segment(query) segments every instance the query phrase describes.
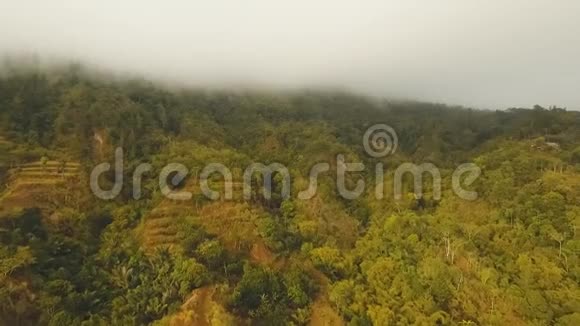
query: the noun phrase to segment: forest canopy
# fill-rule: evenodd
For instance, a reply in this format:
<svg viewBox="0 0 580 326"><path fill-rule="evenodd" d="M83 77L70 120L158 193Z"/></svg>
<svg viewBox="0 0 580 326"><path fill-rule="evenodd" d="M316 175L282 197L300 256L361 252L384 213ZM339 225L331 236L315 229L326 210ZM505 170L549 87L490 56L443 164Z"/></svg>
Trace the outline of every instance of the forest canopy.
<svg viewBox="0 0 580 326"><path fill-rule="evenodd" d="M5 69L0 75L0 324L83 325L250 325L395 325L580 325L580 240L577 229L580 224L580 113L556 107L511 108L494 112L429 103L386 100L333 91L262 92L167 88L142 79L126 80L93 75L78 66L49 70ZM139 163L149 162L157 172L165 163L180 162L195 172L211 162L221 162L237 173L252 162L285 164L293 178L292 194L307 183L308 169L317 162L332 162L338 153L364 164L385 164L385 184L391 186L393 168L405 162L434 164L441 170L442 178L448 181L454 168L469 161L478 165L483 173L472 188L478 192L478 200L466 201L445 190L441 199L435 199L428 185L425 197L412 197L412 180L405 180L405 196L395 201L390 186L384 199L376 199L372 187L354 201L341 198L335 188L335 174L322 176L315 198L303 201L274 194L270 199L254 193L250 200L214 201L195 195L191 201L178 204L162 197L152 176L144 179L142 199L134 200L131 194L131 172ZM111 162L118 146L125 150L126 184L121 195L111 202L95 198L89 191L89 171L101 162ZM379 159L367 156L361 140L368 127L385 122L398 132L398 151L393 155ZM359 180L376 180L374 168L349 176L349 186ZM182 187L194 187L187 179Z"/></svg>

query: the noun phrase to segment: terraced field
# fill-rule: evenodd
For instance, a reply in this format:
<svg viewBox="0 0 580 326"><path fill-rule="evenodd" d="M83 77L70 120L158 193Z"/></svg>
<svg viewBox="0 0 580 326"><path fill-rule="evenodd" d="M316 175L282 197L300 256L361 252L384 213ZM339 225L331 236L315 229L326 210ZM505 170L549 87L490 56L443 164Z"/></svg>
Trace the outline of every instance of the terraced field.
<svg viewBox="0 0 580 326"><path fill-rule="evenodd" d="M175 202L163 202L162 204L152 210L149 215L145 217L142 233L143 237L143 245L147 251L151 251L157 248L163 248L171 250L178 249L177 247L179 242L179 218L184 216L187 212L192 210L192 207Z"/></svg>
<svg viewBox="0 0 580 326"><path fill-rule="evenodd" d="M176 249L180 240L179 231L179 222L181 218L190 217L197 224L202 225L207 232L216 236L231 252L246 253L252 262L260 264L272 265L276 262L274 255L266 245L258 232L257 219L260 214L259 210L242 201L243 196L242 183L233 183L233 200L224 200L223 182L211 184L210 188L221 193L220 200L198 204L194 200L180 201L165 199L145 217L141 231L144 247L148 252L156 248ZM190 191L194 196L199 196L201 192L198 185L186 187L183 191Z"/></svg>
<svg viewBox="0 0 580 326"><path fill-rule="evenodd" d="M0 135L0 146L4 146L9 145L12 143L8 141L4 136Z"/></svg>
<svg viewBox="0 0 580 326"><path fill-rule="evenodd" d="M189 216L198 216L208 211L205 210L193 200L183 201L165 199L145 217L142 232L143 245L148 252L157 248L163 248L171 250L176 249L179 241L179 219ZM195 196L201 196L201 191L198 184L194 186L188 186L181 191L189 191ZM221 198L223 201L223 181L222 184L212 184L211 189L218 191L222 194ZM237 200L242 198L241 189L234 188L234 198ZM198 218L195 220L206 227L205 218ZM221 205L230 205L227 202L217 201ZM226 220L222 220L222 224Z"/></svg>
<svg viewBox="0 0 580 326"><path fill-rule="evenodd" d="M14 144L5 138L4 136L0 135L0 166L1 166L10 160L9 153Z"/></svg>
<svg viewBox="0 0 580 326"><path fill-rule="evenodd" d="M7 186L5 190L0 196L0 213L6 212L17 209L36 207L43 208L42 196L56 187L69 179L78 176L80 168L80 164L76 162L68 162L48 161L42 162L38 161L24 164L10 170L9 171Z"/></svg>

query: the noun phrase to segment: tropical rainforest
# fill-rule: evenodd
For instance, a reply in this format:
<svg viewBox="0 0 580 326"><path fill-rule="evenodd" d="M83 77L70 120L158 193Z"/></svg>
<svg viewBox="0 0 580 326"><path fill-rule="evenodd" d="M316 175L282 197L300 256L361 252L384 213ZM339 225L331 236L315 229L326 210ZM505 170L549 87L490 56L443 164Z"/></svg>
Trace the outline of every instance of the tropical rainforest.
<svg viewBox="0 0 580 326"><path fill-rule="evenodd" d="M169 86L137 78L121 78L94 73L78 65L47 69L10 66L0 71L0 325L523 325L580 325L580 113L557 107L508 108L495 111L409 101L379 99L333 90L298 90L278 91L205 89ZM198 175L205 165L218 162L228 167L237 181L245 167L254 162L284 164L292 176L291 197L280 196L280 175L274 175L272 197L256 191L246 200L235 186L232 200L211 200L199 193ZM92 168L104 162L113 163L116 147L124 150L122 192L111 201L95 197L88 183ZM402 197L394 199L393 171L404 162L435 164L443 177L441 198L434 196L433 181L426 177L424 195L413 194L413 180L405 177ZM398 148L392 155L378 158L367 155L362 140L367 127L380 123L390 125L398 134ZM156 175L168 163L182 163L190 172L174 189L191 190L191 200L167 199L159 189ZM359 198L345 200L336 189L336 155L341 154L347 161L364 163L365 170L347 174L346 183L350 189L363 179L367 186ZM475 163L482 173L468 188L477 192L477 200L463 200L450 189L453 170L462 163ZM308 170L318 162L329 162L331 171L319 175L317 193L306 201L295 195L308 187ZM152 170L143 174L141 196L135 200L133 172L142 162L151 164ZM382 199L375 196L376 164L384 166ZM113 172L101 176L101 187L110 190L116 178ZM223 181L218 173L211 178L211 187L223 193Z"/></svg>

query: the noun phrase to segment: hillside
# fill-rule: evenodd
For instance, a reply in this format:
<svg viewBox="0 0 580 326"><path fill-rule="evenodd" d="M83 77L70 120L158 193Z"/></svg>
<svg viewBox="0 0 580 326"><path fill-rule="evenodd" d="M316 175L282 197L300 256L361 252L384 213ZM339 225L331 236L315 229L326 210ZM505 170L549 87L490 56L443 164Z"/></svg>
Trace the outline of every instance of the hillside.
<svg viewBox="0 0 580 326"><path fill-rule="evenodd" d="M51 201L58 199L58 192L65 193L71 190L69 186L67 189L67 183L74 182L73 180L79 176L79 163L73 162L41 161L19 164L15 167L8 170L8 175L6 183L6 188L0 200L0 214L9 212L15 210L35 207L40 208L50 209ZM55 207L61 203L54 203ZM74 194L68 194L70 197Z"/></svg>
<svg viewBox="0 0 580 326"><path fill-rule="evenodd" d="M38 324L43 325L382 325L580 325L580 166L580 113L555 107L513 108L500 111L485 111L427 103L390 101L337 92L303 91L281 93L166 89L146 81L97 78L79 69L2 73L0 83L0 325ZM123 181L119 194L110 200L101 199L91 193L90 176L94 168L105 161L114 166L115 148L123 148ZM271 197L261 191L265 176L250 174L253 188L244 197L243 180L245 168L255 163L278 163L288 169L290 197L284 197L284 172L273 173ZM417 195L413 178L403 177L398 198L396 171L403 163L434 164L441 175L441 198L430 176L423 179L424 193ZM397 132L396 150L383 157L370 156L364 142L367 129L384 123ZM467 189L478 193L476 200L461 199L452 188L455 170L463 163L474 163L482 173ZM202 194L199 181L205 167L218 163L231 172L233 198L226 199L226 178L218 172L211 175L207 184L221 195L216 201ZM192 197L181 200L166 198L158 176L169 163L181 163L189 172L183 180L167 177L169 193L190 192ZM365 190L350 200L340 193L338 171L352 161L364 164L364 170L349 173L342 181L350 191L364 180ZM328 170L319 174L317 191L305 200L298 195L308 187L311 168L318 163L328 163ZM151 168L142 174L140 198L134 199L135 171L145 162ZM112 170L97 179L102 189L112 189L116 179ZM375 181L382 180L381 199L376 194ZM381 162L384 175L376 171Z"/></svg>

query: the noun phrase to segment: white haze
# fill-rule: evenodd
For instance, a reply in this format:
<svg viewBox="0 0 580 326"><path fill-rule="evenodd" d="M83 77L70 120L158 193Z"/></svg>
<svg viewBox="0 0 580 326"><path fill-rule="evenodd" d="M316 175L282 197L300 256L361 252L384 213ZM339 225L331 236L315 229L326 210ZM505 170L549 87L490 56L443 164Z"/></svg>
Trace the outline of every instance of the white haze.
<svg viewBox="0 0 580 326"><path fill-rule="evenodd" d="M35 53L42 57L59 57L97 65L118 71L140 73L149 78L198 86L232 87L242 85L276 88L335 87L385 97L414 99L496 109L515 106L556 105L580 109L580 0L439 0L373 1L307 0L279 1L274 0L148 1L98 1L58 0L48 1L0 0L0 55L19 53Z"/></svg>

